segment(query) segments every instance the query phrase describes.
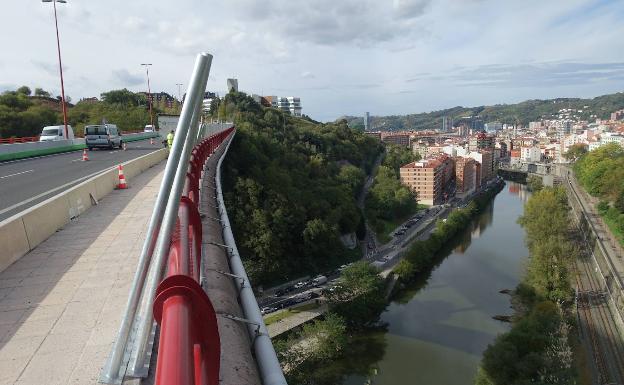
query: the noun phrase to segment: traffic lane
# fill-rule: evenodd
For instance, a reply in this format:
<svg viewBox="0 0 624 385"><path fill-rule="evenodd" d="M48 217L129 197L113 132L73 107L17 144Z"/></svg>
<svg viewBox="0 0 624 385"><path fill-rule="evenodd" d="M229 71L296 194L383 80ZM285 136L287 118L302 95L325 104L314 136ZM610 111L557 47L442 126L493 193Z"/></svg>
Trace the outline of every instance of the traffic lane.
<svg viewBox="0 0 624 385"><path fill-rule="evenodd" d="M162 144L157 142L152 146L149 140L127 143L127 150L99 150L87 151L90 161L82 162L82 151L69 153L55 156L30 159L19 162L0 164L0 206L0 220L3 220L32 206L81 182L89 177L106 170L116 165L152 152L162 148Z"/></svg>

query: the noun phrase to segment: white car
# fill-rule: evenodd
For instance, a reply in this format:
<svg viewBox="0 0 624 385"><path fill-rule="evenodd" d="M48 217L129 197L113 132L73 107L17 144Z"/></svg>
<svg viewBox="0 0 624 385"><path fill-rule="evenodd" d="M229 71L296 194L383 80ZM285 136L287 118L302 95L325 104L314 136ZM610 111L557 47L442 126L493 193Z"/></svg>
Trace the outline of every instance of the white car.
<svg viewBox="0 0 624 385"><path fill-rule="evenodd" d="M144 132L153 132L155 131L155 127L152 125L146 125L144 128Z"/></svg>

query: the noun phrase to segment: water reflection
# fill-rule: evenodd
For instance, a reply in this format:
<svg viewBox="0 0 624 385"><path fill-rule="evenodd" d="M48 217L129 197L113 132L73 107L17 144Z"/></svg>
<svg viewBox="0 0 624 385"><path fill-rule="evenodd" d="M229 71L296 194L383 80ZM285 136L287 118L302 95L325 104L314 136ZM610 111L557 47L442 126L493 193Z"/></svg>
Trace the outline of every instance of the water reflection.
<svg viewBox="0 0 624 385"><path fill-rule="evenodd" d="M382 321L387 322L388 333L374 337L384 339L384 350L381 358L370 365L367 374L353 372L341 383L351 385L374 384L426 384L472 385L474 375L483 351L496 335L507 330L508 325L491 319L494 315L511 314L509 298L499 293L500 289L516 287L523 272L523 263L528 253L523 242L524 232L516 222L530 194L522 184L508 182L506 187L473 223L441 252L432 271L423 275L397 296L382 315ZM370 354L379 354L366 349L361 356L346 356L345 361L368 360ZM335 363L329 366L337 365L345 369L344 363Z"/></svg>

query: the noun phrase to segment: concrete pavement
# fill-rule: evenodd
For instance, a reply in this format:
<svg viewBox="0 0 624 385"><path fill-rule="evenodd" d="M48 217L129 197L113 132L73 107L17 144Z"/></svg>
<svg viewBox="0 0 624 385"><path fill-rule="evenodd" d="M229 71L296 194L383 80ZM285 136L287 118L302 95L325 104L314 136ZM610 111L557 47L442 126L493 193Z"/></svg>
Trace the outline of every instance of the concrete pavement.
<svg viewBox="0 0 624 385"><path fill-rule="evenodd" d="M128 143L126 151L116 149L112 150L105 149L88 151L89 162L82 162L82 151L73 152L0 163L0 221L5 219L63 191L96 174L118 164L141 156L162 148L162 144L157 140L151 146L149 140Z"/></svg>
<svg viewBox="0 0 624 385"><path fill-rule="evenodd" d="M130 189L113 191L86 213L70 223L0 274L0 384L28 385L33 384L95 384L116 335L159 186L165 163L161 163L134 178Z"/></svg>

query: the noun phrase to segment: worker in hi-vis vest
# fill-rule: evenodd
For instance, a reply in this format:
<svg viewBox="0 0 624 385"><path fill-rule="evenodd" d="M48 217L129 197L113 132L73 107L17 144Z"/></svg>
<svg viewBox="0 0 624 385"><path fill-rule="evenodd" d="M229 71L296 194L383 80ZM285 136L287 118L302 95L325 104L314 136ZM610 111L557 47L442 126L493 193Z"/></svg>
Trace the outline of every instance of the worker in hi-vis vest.
<svg viewBox="0 0 624 385"><path fill-rule="evenodd" d="M171 149L173 143L174 135L174 130L171 130L169 134L167 136L167 144L169 149Z"/></svg>

